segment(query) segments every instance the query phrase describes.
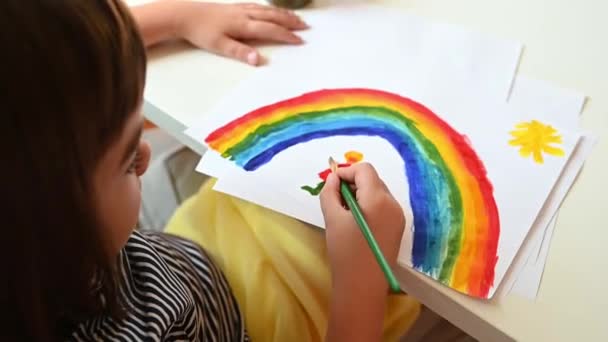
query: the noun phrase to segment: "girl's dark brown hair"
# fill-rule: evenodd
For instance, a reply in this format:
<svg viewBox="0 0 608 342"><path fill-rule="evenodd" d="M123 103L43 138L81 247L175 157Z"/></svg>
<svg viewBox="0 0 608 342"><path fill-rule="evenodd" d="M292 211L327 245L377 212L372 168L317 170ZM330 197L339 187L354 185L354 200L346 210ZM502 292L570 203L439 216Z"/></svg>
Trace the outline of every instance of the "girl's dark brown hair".
<svg viewBox="0 0 608 342"><path fill-rule="evenodd" d="M58 340L78 322L98 314L116 314L121 312L116 269L116 255L109 255L106 238L96 210L93 176L98 161L120 134L128 118L140 105L145 78L145 50L135 24L126 7L118 0L1 0L0 5L0 47L0 145L3 149L1 217L4 223L0 253L2 278L0 288L0 340Z"/></svg>

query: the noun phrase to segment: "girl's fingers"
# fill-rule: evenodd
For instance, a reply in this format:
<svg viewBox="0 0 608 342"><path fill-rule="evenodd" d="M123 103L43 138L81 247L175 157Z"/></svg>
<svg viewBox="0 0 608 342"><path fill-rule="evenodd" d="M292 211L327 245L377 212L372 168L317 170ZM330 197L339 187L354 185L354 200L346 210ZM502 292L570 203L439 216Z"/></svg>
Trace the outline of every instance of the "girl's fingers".
<svg viewBox="0 0 608 342"><path fill-rule="evenodd" d="M248 64L255 66L260 63L260 59L259 55L255 49L247 45L236 40L232 39L228 37L224 37L220 40L219 40L216 46L218 53L224 56L242 61Z"/></svg>
<svg viewBox="0 0 608 342"><path fill-rule="evenodd" d="M280 43L300 44L303 42L301 38L286 28L277 24L271 22L265 21L252 20L246 24L246 30L240 35L244 38L277 42Z"/></svg>
<svg viewBox="0 0 608 342"><path fill-rule="evenodd" d="M270 7L262 7L260 8L253 8L248 10L247 13L248 17L254 20L259 21L263 21L276 24L290 30L299 30L308 28L307 24L302 21L299 17L292 12L287 10L274 8Z"/></svg>
<svg viewBox="0 0 608 342"><path fill-rule="evenodd" d="M323 189L320 194L320 198L321 208L325 218L330 220L336 216L340 215L341 212L345 211L340 190L340 180L336 175L332 173L327 178Z"/></svg>

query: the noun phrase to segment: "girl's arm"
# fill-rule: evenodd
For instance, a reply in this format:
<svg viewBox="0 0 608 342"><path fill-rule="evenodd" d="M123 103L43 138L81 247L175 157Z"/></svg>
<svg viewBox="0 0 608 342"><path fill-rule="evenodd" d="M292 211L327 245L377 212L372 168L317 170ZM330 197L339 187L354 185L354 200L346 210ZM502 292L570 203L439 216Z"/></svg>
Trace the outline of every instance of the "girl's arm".
<svg viewBox="0 0 608 342"><path fill-rule="evenodd" d="M223 4L186 1L158 1L144 5L132 7L132 11L146 46L150 46L164 41L176 39L183 39L200 48L254 65L258 65L261 61L259 54L254 48L242 42L244 40L258 40L292 44L299 44L303 42L293 31L307 28L306 24L297 16L293 12L272 7L253 4Z"/></svg>
<svg viewBox="0 0 608 342"><path fill-rule="evenodd" d="M337 285L333 287L330 302L330 315L327 334L326 341L331 342L347 341L352 342L362 341L360 342L381 341L382 339L384 316L387 300L388 286L379 284L379 286L370 284L366 275L362 273L358 277L348 284Z"/></svg>
<svg viewBox="0 0 608 342"><path fill-rule="evenodd" d="M146 47L165 41L177 39L177 25L178 21L175 3L164 1L160 1L137 6L131 7L131 11L139 27L140 33Z"/></svg>
<svg viewBox="0 0 608 342"><path fill-rule="evenodd" d="M321 203L326 225L326 237L332 277L332 290L330 304L330 316L326 338L329 342L342 341L382 341L384 316L388 297L388 284L385 278L350 211L344 208L338 178L335 174L331 174L328 178L321 194ZM392 196L383 182L370 164L362 163L346 168L338 168L337 173L341 179L355 186L357 200L384 255L391 265L395 266L405 224L403 209Z"/></svg>

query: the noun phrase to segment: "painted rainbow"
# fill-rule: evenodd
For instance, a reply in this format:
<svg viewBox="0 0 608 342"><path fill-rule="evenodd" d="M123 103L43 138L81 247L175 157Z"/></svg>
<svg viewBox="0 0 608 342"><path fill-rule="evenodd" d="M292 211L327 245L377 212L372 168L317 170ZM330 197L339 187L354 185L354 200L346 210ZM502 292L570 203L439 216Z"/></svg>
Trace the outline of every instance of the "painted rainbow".
<svg viewBox="0 0 608 342"><path fill-rule="evenodd" d="M486 170L467 140L431 111L419 103L392 93L368 89L332 89L312 92L257 109L229 123L210 134L205 140L208 145L246 170L252 171L266 164L276 155L294 145L333 136L376 136L384 139L394 147L403 159L405 172L409 185L409 193L414 219L412 262L414 268L459 291L475 297L487 298L493 284L500 227L497 207L493 195L493 188L486 175Z"/></svg>

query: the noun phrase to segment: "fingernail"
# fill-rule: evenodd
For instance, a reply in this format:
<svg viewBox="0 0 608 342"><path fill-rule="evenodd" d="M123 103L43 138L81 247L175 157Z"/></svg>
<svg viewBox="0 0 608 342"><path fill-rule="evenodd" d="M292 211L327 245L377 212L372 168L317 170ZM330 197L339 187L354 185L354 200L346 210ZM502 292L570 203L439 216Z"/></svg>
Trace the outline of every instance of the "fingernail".
<svg viewBox="0 0 608 342"><path fill-rule="evenodd" d="M295 17L297 21L301 24L306 25L306 24L303 19L299 16L294 14Z"/></svg>
<svg viewBox="0 0 608 342"><path fill-rule="evenodd" d="M247 59L247 63L251 65L256 66L258 62L258 56L257 52L253 51L249 53L246 58Z"/></svg>
<svg viewBox="0 0 608 342"><path fill-rule="evenodd" d="M290 42L297 44L302 44L304 42L302 38L296 35L293 35L290 40Z"/></svg>

